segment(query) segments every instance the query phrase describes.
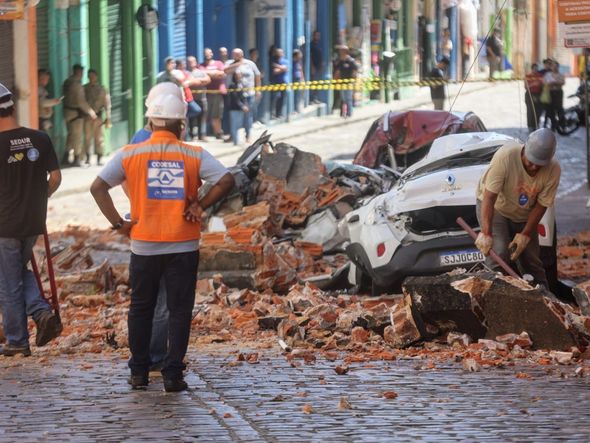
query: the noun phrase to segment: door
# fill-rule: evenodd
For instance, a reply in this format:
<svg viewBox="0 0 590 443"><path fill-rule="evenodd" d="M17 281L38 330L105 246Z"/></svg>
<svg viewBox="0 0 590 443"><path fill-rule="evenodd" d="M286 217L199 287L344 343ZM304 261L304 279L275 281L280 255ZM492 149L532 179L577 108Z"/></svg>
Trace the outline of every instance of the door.
<svg viewBox="0 0 590 443"><path fill-rule="evenodd" d="M125 88L123 59L123 38L122 15L122 2L115 0L109 0L107 15L108 37L109 84L112 106L112 127L110 135L110 143L113 151L128 143L128 135L129 125L128 121L129 103L131 92L128 88Z"/></svg>
<svg viewBox="0 0 590 443"><path fill-rule="evenodd" d="M0 82L12 91L14 87L14 71L12 62L14 58L13 25L12 21L0 21L0 58L4 61L0 63Z"/></svg>
<svg viewBox="0 0 590 443"><path fill-rule="evenodd" d="M174 0L174 10L173 25L174 25L171 48L172 46L172 56L176 59L180 58L185 60L186 56L186 0Z"/></svg>

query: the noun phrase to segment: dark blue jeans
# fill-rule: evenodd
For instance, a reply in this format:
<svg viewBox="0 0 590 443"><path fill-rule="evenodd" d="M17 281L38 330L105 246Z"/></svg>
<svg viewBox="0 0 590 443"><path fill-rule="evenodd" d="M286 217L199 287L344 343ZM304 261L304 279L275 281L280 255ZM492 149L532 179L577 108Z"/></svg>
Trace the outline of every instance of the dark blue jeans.
<svg viewBox="0 0 590 443"><path fill-rule="evenodd" d="M179 378L186 367L183 361L187 351L194 303L199 253L196 251L184 253L147 256L131 254L130 269L130 279L132 292L128 318L130 357L129 366L133 375L143 375L148 373L150 362L150 342L152 331L152 324L160 286L160 279L164 279L167 295L167 306L169 311L168 334L168 351L162 372L165 378Z"/></svg>
<svg viewBox="0 0 590 443"><path fill-rule="evenodd" d="M27 316L32 316L35 321L43 311L49 311L50 307L41 294L34 276L27 266L32 256L32 248L36 241L36 236L21 239L11 238L0 238L0 306L2 310L4 331L8 344L16 346L28 346L29 335L27 325Z"/></svg>
<svg viewBox="0 0 590 443"><path fill-rule="evenodd" d="M168 327L169 313L167 303L165 279L163 277L160 281L159 288L152 325L152 333L150 341L150 364L153 365L159 364L164 362L168 348Z"/></svg>

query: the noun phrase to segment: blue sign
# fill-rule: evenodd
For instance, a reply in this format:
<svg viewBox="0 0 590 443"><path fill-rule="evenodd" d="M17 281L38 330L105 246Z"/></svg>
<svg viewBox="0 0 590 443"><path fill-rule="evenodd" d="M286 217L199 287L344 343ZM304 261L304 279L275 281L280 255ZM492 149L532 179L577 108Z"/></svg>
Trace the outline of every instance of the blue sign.
<svg viewBox="0 0 590 443"><path fill-rule="evenodd" d="M165 200L184 200L185 196L184 175L184 161L154 161L150 160L148 163L148 173L147 177L148 195L148 199Z"/></svg>

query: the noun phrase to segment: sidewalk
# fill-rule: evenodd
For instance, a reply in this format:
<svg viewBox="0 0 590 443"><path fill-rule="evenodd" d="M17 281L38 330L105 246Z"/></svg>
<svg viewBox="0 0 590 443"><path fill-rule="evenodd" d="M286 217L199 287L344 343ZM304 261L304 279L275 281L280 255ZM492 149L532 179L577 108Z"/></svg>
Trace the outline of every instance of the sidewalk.
<svg viewBox="0 0 590 443"><path fill-rule="evenodd" d="M320 131L329 128L348 125L354 123L365 121L369 122L379 117L389 110L400 111L425 106L431 107L430 91L428 87L417 89L413 97L404 100L387 103L371 103L355 109L353 117L346 119L341 118L337 113L316 117L300 118L286 123L276 124L268 127L263 125L253 128L253 139L257 138L266 130L272 133L272 142L285 142L295 137ZM80 193L88 192L92 182L102 167L93 165L86 168L65 168L62 172L63 176L62 185L52 198L59 198ZM237 146L209 137L208 142L202 143L203 147L219 159L227 166L232 166L239 155L247 146L243 143ZM468 94L490 86L488 83L466 83L460 95ZM459 90L460 85L452 84L448 86L451 103ZM111 156L106 156L103 161L107 162ZM465 109L455 109L459 111L468 111ZM446 107L451 106L447 102ZM302 150L307 147L301 146ZM244 138L242 133L240 139Z"/></svg>
<svg viewBox="0 0 590 443"><path fill-rule="evenodd" d="M586 181L578 188L556 198L556 214L558 230L560 235L565 235L585 231L590 231L590 190Z"/></svg>

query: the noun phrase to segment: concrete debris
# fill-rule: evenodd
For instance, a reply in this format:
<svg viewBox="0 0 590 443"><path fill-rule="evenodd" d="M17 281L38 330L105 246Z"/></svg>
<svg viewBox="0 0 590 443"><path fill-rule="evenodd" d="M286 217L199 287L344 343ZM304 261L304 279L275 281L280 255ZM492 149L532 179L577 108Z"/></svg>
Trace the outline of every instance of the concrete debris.
<svg viewBox="0 0 590 443"><path fill-rule="evenodd" d="M511 347L517 345L521 348L526 348L566 350L574 346L587 347L590 342L590 323L587 318L576 314L571 306L560 302L549 292L540 287L532 288L522 281L489 273L447 275L432 277L409 277L404 284L404 292L414 302L416 309L412 317L414 322L421 318L424 322L434 323L442 330L447 329L468 334L475 339L487 339L483 344L489 348L493 346L495 350L504 348L491 344L492 339Z"/></svg>

